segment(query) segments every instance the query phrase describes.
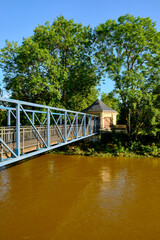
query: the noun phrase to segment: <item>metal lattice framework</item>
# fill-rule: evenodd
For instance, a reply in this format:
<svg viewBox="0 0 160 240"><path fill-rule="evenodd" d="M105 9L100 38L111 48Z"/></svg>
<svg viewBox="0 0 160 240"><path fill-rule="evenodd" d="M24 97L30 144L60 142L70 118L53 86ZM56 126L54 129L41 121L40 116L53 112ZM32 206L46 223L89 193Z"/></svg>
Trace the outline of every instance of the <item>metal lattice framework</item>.
<svg viewBox="0 0 160 240"><path fill-rule="evenodd" d="M0 103L1 101L0 109L7 112L7 126L0 126L0 146L1 150L0 155L0 167L19 161L23 159L28 158L33 156L71 143L89 137L93 136L97 134L99 130L99 116L69 110L51 107L43 105L10 99L2 98L0 96Z"/></svg>

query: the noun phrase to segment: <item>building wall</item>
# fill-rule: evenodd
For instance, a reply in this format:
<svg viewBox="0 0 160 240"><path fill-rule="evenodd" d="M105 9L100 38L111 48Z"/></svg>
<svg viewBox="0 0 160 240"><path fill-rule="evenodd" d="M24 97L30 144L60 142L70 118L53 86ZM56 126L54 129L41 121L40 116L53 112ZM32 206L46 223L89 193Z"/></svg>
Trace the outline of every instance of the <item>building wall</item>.
<svg viewBox="0 0 160 240"><path fill-rule="evenodd" d="M107 128L110 129L110 124L116 125L116 117L118 113L117 112L113 112L103 111L103 113L102 111L100 115L101 119L101 123L100 126L101 124L101 129Z"/></svg>
<svg viewBox="0 0 160 240"><path fill-rule="evenodd" d="M118 112L111 112L107 111L104 111L100 112L88 112L91 114L99 115L100 117L100 129L106 129L104 128L110 129L110 124L116 125L117 121L116 123L116 117L118 114Z"/></svg>

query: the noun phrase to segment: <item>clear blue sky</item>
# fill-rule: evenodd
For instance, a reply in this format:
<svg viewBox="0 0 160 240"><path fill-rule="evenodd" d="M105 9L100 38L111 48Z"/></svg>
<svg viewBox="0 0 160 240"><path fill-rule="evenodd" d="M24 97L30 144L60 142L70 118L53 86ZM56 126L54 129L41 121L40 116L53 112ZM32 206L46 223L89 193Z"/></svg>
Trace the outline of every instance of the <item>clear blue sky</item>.
<svg viewBox="0 0 160 240"><path fill-rule="evenodd" d="M118 17L127 13L131 14L135 16L145 17L149 17L157 23L157 28L160 32L160 0L94 0L37 0L0 0L0 48L4 47L6 38L10 41L16 41L20 44L24 36L25 37L30 37L33 33L33 29L39 24L44 24L46 21L53 22L54 18L61 15L68 19L74 19L75 22L80 23L84 25L90 25L94 27L101 23L105 22L108 19L117 19ZM110 80L106 79L106 83L102 87L102 91L106 92L110 92L113 88L113 84ZM0 69L0 82L3 80L2 72Z"/></svg>

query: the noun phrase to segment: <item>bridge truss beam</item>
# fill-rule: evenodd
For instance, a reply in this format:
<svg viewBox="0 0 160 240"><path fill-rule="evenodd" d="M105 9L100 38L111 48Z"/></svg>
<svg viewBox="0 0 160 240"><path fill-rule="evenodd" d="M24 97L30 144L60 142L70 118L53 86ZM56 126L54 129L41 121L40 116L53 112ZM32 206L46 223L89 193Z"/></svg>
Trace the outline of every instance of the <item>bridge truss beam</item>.
<svg viewBox="0 0 160 240"><path fill-rule="evenodd" d="M1 149L0 156L0 167L31 157L74 142L89 137L93 136L97 134L99 130L99 116L94 115L58 108L32 103L12 99L0 98L0 111L7 111L7 126L4 125L0 126L0 145Z"/></svg>

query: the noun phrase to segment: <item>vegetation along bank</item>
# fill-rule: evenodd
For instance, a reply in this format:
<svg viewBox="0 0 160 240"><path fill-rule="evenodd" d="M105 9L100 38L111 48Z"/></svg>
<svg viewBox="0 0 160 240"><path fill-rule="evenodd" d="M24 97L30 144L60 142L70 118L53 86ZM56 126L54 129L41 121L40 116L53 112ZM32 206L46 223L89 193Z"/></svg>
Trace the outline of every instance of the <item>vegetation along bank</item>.
<svg viewBox="0 0 160 240"><path fill-rule="evenodd" d="M51 152L52 153L56 153L72 155L80 155L101 156L108 157L112 156L127 157L160 157L160 137L149 136L145 135L139 135L137 140L136 141L130 140L129 136L125 133L111 131L113 132L106 132L96 137L90 138L86 140L79 141L74 143L57 149Z"/></svg>

